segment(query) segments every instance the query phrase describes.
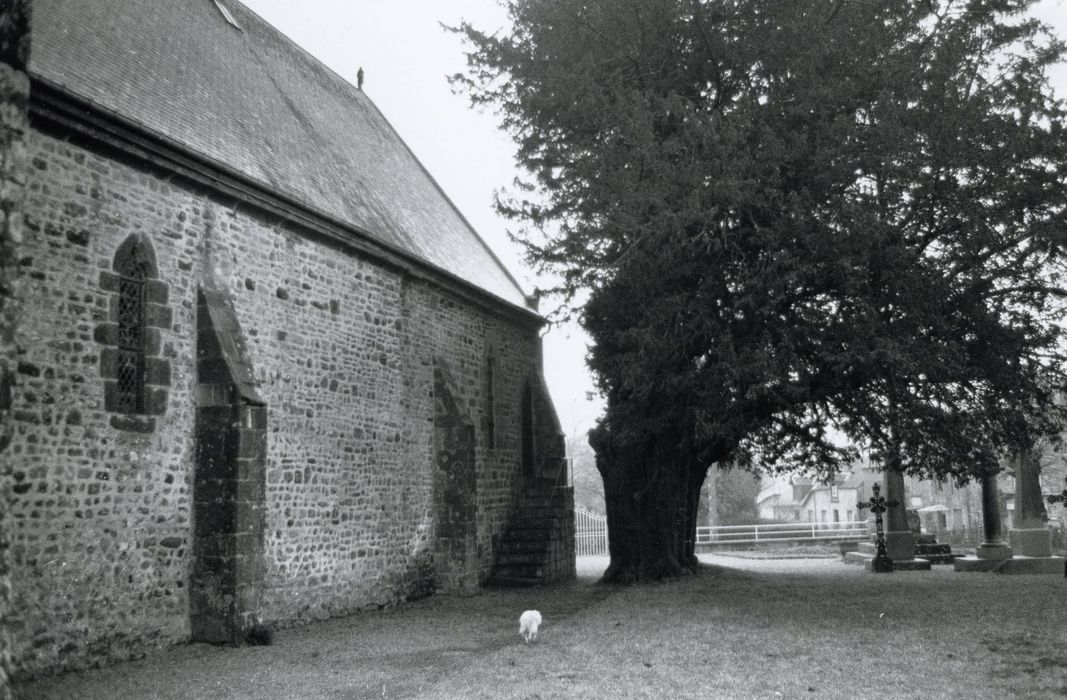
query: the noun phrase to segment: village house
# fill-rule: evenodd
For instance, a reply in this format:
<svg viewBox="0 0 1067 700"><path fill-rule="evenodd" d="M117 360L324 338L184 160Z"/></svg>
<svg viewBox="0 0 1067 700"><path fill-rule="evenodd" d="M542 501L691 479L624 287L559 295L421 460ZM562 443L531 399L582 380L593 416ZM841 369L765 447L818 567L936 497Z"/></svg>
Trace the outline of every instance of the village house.
<svg viewBox="0 0 1067 700"><path fill-rule="evenodd" d="M858 509L857 504L870 496L872 483L877 483L878 476L859 472L849 472L841 475L827 482L815 482L807 491L797 505L798 511L804 514L806 522L817 523L821 526L838 528L867 518Z"/></svg>
<svg viewBox="0 0 1067 700"><path fill-rule="evenodd" d="M760 520L772 522L796 522L804 520L806 516L800 505L813 485L812 480L800 474L780 474L766 475L761 478L759 490L756 497L757 514Z"/></svg>
<svg viewBox="0 0 1067 700"><path fill-rule="evenodd" d="M14 254L18 312L5 359L0 408L10 420L2 450L10 481L3 485L10 580L9 649L16 677L29 677L133 656L189 640L240 642L254 625L287 626L442 592L464 594L496 579L520 582L563 580L574 575L573 497L567 487L561 430L542 378L541 317L528 297L358 86L349 84L235 0L32 0L27 66L5 50L5 76L28 71L28 103L5 85L3 119L29 119L5 144L4 177L23 188L8 203L21 222L22 234L2 241ZM524 515L524 508L541 517L545 534L516 558L508 525Z"/></svg>
<svg viewBox="0 0 1067 700"><path fill-rule="evenodd" d="M796 472L764 476L756 501L760 520L770 522L799 522L834 525L866 520L868 513L857 509L856 503L870 499L872 484L883 483L883 473L873 464L863 460L828 482L818 482ZM955 543L977 543L982 531L981 486L974 481L959 485L954 479L933 480L905 477L906 509L912 528L919 533L933 535L940 541ZM1040 484L1049 525L1057 542L1062 543L1062 533L1067 525L1067 515L1062 503L1049 504L1046 497L1063 492L1067 472L1067 459L1062 448L1046 445L1037 453L1041 465ZM1003 525L1006 533L1015 527L1015 475L1010 464L1006 463L998 478Z"/></svg>

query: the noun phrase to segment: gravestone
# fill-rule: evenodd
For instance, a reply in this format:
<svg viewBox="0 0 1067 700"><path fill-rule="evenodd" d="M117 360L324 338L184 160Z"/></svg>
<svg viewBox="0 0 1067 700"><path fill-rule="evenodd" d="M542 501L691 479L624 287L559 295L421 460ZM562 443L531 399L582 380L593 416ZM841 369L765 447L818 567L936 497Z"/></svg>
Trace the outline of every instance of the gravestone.
<svg viewBox="0 0 1067 700"><path fill-rule="evenodd" d="M983 524L985 540L978 548L975 556L957 558L954 563L955 571L976 572L988 571L1005 574L1057 574L1065 570L1064 557L1019 555L1013 557L1013 550L1000 536L1001 519L998 505L999 497L999 490L996 480L996 474L989 474L982 478Z"/></svg>
<svg viewBox="0 0 1067 700"><path fill-rule="evenodd" d="M952 564L958 555L954 554L951 550L951 545L937 542L936 535L928 534L916 535L916 540L914 552L915 557L924 559L932 565L939 564Z"/></svg>
<svg viewBox="0 0 1067 700"><path fill-rule="evenodd" d="M881 486L876 483L872 485L873 496L869 501L857 503L859 510L870 509L875 516L876 531L874 542L862 542L858 544L855 551L841 551L846 563L862 564L873 572L882 573L897 570L930 570L930 561L915 556L914 536L907 528L907 517L899 499L880 496ZM891 539L888 532L883 531L883 513L891 513L897 511L896 523L904 523L905 531L894 531L895 537ZM901 477L899 485L902 499L903 480ZM901 549L906 543L908 550ZM887 479L887 485L891 482Z"/></svg>
<svg viewBox="0 0 1067 700"><path fill-rule="evenodd" d="M1016 554L1032 557L1051 557L1051 534L1046 525L1048 517L1042 498L1040 480L1040 462L1033 451L1028 450L1015 457L1015 469L1016 481L1013 526L1009 533L1012 548Z"/></svg>
<svg viewBox="0 0 1067 700"><path fill-rule="evenodd" d="M884 476L888 509L886 515L886 543L888 556L892 559L897 569L929 569L929 563L922 560L916 560L914 555L915 538L909 523L905 506L906 498L903 472L890 467L886 469Z"/></svg>
<svg viewBox="0 0 1067 700"><path fill-rule="evenodd" d="M878 573L888 573L894 571L894 562L887 552L888 547L883 529L883 514L890 508L900 504L896 501L880 496L880 487L876 482L872 487L873 495L869 501L857 503L857 508L861 510L868 508L875 516L876 530L875 543L875 555L870 564L871 571Z"/></svg>

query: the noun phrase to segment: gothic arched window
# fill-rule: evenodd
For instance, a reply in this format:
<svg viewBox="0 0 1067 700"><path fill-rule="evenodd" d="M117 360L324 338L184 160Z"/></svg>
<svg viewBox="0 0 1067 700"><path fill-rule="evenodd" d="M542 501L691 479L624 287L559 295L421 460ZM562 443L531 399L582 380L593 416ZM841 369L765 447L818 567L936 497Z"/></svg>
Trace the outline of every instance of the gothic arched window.
<svg viewBox="0 0 1067 700"><path fill-rule="evenodd" d="M486 391L485 414L486 443L489 449L495 449L496 443L496 358L491 354L487 357L486 366Z"/></svg>
<svg viewBox="0 0 1067 700"><path fill-rule="evenodd" d="M526 380L523 384L520 399L521 461L524 474L529 478L533 478L535 474L534 427L534 413L533 396L530 381Z"/></svg>
<svg viewBox="0 0 1067 700"><path fill-rule="evenodd" d="M118 314L117 399L119 412L130 414L144 414L145 404L146 332L146 283L152 272L149 264L137 251L136 245L125 259L117 262L116 267L119 275Z"/></svg>
<svg viewBox="0 0 1067 700"><path fill-rule="evenodd" d="M162 333L170 328L172 315L168 303L168 288L158 277L154 251L148 237L143 234L133 234L120 245L113 258L112 271L101 272L101 287L111 295L109 319L96 327L95 338L101 344L100 369L105 391L105 409L114 414L111 419L112 426L124 430L148 432L154 429L154 422L149 416L162 415L165 411L170 380L170 362L161 356Z"/></svg>

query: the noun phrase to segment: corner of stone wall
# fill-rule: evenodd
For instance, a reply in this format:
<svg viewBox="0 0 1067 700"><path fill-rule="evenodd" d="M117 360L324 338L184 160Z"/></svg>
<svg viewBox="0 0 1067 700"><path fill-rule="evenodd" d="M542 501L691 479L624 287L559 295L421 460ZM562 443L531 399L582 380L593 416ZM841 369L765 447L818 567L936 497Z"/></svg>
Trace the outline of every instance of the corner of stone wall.
<svg viewBox="0 0 1067 700"><path fill-rule="evenodd" d="M557 525L554 529L546 569L545 580L549 583L556 583L576 579L575 538L574 499L573 487L557 487L556 501L558 512Z"/></svg>
<svg viewBox="0 0 1067 700"><path fill-rule="evenodd" d="M568 481L566 458L565 437L557 414L542 374L537 374L532 386L534 403L536 459L541 471L539 478L551 481L557 485L565 485Z"/></svg>
<svg viewBox="0 0 1067 700"><path fill-rule="evenodd" d="M18 253L23 234L22 209L27 173L25 138L28 122L29 78L25 71L30 45L29 17L30 9L28 0L12 0L0 4L0 493L5 502L0 503L0 700L11 698L9 678L12 667L12 647L5 624L11 603L9 548L6 530L12 467L11 461L3 457L11 441L11 413L16 361L16 333L21 310L18 288Z"/></svg>

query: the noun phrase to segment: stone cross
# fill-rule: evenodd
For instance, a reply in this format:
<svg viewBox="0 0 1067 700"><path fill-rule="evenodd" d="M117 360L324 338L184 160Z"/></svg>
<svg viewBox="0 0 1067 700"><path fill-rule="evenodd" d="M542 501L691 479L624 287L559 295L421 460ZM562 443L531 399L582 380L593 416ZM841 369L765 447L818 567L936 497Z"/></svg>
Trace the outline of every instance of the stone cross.
<svg viewBox="0 0 1067 700"><path fill-rule="evenodd" d="M885 497L880 496L880 486L877 482L872 487L873 494L869 502L857 502L857 508L861 510L868 507L875 516L876 532L876 543L877 553L872 563L872 571L878 573L887 573L893 571L893 560L888 556L885 535L883 529L883 514L891 507L895 507L900 504L895 500L888 501Z"/></svg>

